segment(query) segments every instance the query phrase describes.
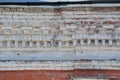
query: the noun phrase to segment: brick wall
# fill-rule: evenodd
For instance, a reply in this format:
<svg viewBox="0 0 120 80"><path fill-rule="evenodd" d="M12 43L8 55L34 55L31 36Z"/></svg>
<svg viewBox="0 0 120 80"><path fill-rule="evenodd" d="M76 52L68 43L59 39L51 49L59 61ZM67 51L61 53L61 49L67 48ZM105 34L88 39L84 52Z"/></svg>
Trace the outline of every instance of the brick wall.
<svg viewBox="0 0 120 80"><path fill-rule="evenodd" d="M120 80L120 70L116 71L118 70L82 70L66 71L56 71L52 70L52 71L47 70L41 71L37 70L39 71L28 71L24 70L26 71L0 71L0 80L69 80L72 78L70 77L79 76L96 76L100 74L100 75L104 75L110 77L111 79L112 80Z"/></svg>

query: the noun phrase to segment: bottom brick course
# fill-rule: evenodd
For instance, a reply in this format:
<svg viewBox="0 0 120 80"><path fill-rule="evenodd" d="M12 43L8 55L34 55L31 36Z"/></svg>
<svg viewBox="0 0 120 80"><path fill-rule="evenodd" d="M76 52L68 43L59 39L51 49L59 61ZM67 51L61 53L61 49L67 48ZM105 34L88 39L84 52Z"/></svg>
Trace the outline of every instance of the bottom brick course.
<svg viewBox="0 0 120 80"><path fill-rule="evenodd" d="M31 70L26 71L28 70L18 71L0 71L0 80L69 80L72 78L70 77L81 76L95 76L102 75L106 76L110 78L110 80L120 80L120 70L79 70L81 69L77 70L65 71L60 70L62 71L58 70L33 70L29 71Z"/></svg>

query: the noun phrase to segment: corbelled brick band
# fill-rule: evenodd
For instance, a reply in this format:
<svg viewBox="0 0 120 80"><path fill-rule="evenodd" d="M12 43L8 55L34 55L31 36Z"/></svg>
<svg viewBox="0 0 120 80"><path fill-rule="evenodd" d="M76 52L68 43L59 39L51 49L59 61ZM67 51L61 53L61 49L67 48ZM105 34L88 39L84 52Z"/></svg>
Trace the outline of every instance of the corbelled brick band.
<svg viewBox="0 0 120 80"><path fill-rule="evenodd" d="M75 6L71 5L59 7L49 6L16 6L0 5L0 80L120 80L120 4L104 5L98 4L94 5L77 5Z"/></svg>

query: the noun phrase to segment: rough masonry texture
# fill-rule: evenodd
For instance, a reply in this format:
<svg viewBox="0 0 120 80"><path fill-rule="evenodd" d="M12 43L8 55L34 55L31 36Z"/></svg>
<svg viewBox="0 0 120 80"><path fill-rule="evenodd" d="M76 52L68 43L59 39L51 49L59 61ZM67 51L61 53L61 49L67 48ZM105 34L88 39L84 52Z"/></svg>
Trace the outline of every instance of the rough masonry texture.
<svg viewBox="0 0 120 80"><path fill-rule="evenodd" d="M57 7L25 6L9 6L0 6L0 80L120 80L120 6L84 6L62 7Z"/></svg>

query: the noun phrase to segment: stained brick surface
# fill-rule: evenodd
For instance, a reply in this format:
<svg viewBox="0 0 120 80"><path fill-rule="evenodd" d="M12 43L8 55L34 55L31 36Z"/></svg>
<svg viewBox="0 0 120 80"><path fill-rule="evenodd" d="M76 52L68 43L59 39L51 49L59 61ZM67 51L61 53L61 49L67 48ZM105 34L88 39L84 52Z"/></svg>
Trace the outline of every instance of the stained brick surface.
<svg viewBox="0 0 120 80"><path fill-rule="evenodd" d="M111 80L120 80L120 69L119 71L117 70L81 70L65 71L55 71L51 70L50 72L50 70L46 71L48 70L42 71L37 70L35 71L0 71L0 80L70 80L71 77L74 76L72 77L77 76L95 76L100 74L101 76L101 74L107 76L111 78Z"/></svg>

